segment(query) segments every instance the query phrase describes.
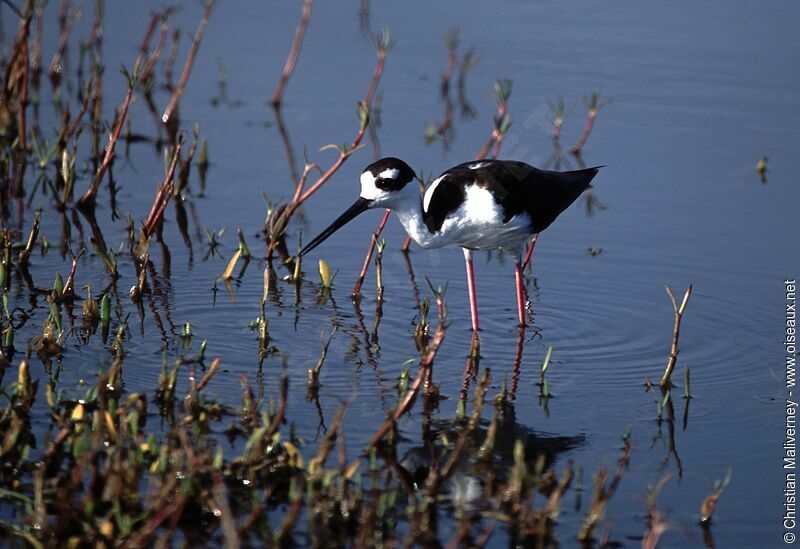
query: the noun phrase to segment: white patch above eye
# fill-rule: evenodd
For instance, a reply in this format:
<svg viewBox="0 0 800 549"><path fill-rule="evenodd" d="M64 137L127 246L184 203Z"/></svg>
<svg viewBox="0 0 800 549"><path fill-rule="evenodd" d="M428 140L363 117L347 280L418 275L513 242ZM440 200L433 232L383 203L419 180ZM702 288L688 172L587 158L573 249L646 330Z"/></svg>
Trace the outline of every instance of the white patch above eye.
<svg viewBox="0 0 800 549"><path fill-rule="evenodd" d="M435 190L439 184L447 175L443 175L433 181L429 188L425 191L423 199L423 211L427 212L432 198Z"/></svg>
<svg viewBox="0 0 800 549"><path fill-rule="evenodd" d="M367 199L374 200L376 199L380 192L375 183L375 178L370 171L365 171L360 175L361 191L360 196Z"/></svg>
<svg viewBox="0 0 800 549"><path fill-rule="evenodd" d="M392 169L387 169L380 173L379 177L386 179L391 179L393 180L398 178L401 172L397 169L391 168Z"/></svg>
<svg viewBox="0 0 800 549"><path fill-rule="evenodd" d="M476 170L484 167L490 165L490 162L478 162L469 165L468 168L472 170Z"/></svg>

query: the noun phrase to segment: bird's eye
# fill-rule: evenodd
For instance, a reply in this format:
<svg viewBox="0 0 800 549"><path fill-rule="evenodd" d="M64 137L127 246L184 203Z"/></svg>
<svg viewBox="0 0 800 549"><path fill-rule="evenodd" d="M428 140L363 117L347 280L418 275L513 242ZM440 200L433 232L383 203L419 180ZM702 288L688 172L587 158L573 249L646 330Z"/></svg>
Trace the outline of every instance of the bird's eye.
<svg viewBox="0 0 800 549"><path fill-rule="evenodd" d="M378 188L385 189L391 184L392 180L382 177L377 177L375 180L375 184Z"/></svg>

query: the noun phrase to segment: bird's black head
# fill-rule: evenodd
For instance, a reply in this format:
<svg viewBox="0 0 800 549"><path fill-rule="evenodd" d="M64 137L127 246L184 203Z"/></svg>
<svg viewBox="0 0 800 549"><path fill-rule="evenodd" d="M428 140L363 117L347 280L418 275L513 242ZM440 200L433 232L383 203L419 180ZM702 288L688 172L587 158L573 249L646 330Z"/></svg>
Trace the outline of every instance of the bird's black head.
<svg viewBox="0 0 800 549"><path fill-rule="evenodd" d="M375 162L366 167L360 176L361 188L360 196L369 200L377 201L403 189L409 183L417 177L414 172L404 161L394 157L386 157Z"/></svg>
<svg viewBox="0 0 800 549"><path fill-rule="evenodd" d="M416 178L414 171L402 160L392 157L386 157L375 162L366 167L360 176L361 192L355 203L342 214L327 228L315 238L301 251L301 255L306 254L324 241L336 231L361 213L371 208L390 208L407 200L419 201L419 191L413 186L406 186Z"/></svg>

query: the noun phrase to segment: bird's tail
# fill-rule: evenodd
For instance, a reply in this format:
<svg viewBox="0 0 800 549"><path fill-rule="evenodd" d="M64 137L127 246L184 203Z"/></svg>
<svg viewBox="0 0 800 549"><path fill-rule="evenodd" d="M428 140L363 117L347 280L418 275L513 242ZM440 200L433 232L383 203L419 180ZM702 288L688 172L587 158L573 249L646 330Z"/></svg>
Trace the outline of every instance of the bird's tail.
<svg viewBox="0 0 800 549"><path fill-rule="evenodd" d="M579 170L560 172L543 172L535 187L530 189L536 193L535 200L531 201L530 213L534 222L534 232L539 232L547 227L587 189L591 186L591 181L603 165Z"/></svg>
<svg viewBox="0 0 800 549"><path fill-rule="evenodd" d="M574 191L578 191L574 198L577 198L582 192L591 187L591 181L597 174L600 168L605 167L605 164L593 167L577 170L562 173L570 175L569 186L573 188Z"/></svg>

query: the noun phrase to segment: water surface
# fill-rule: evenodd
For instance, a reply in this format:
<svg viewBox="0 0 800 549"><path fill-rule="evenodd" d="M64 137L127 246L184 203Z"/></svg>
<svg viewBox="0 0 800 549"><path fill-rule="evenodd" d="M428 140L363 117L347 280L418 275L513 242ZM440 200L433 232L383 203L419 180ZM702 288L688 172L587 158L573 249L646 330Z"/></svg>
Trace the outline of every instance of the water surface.
<svg viewBox="0 0 800 549"><path fill-rule="evenodd" d="M613 103L602 109L582 157L586 165L606 164L594 182L596 198L606 207L589 216L582 198L540 237L528 282L535 324L527 330L519 375L514 372L517 336L512 263L498 255L478 254L476 270L482 325L481 366L492 368L492 396L513 379L516 433L569 440L553 459L585 470L586 485L599 464L615 465L625 430L632 425L634 458L608 510L612 539L635 547L644 530L647 487L672 474L658 502L678 528L664 535L662 547L704 546L696 519L711 482L733 469L733 479L714 516L713 534L718 547L763 547L781 544L783 408L783 281L800 273L796 250L798 112L797 4L788 2L645 5L634 2L498 3L449 2L371 3L369 28L388 25L396 38L381 84L380 152L403 158L427 179L475 155L489 136L495 107L490 93L498 76L514 80L509 108L514 121L500 156L553 168L547 100L563 97L571 111L561 135L565 152L578 136L586 118L582 101L596 89ZM221 400L238 405L241 373L263 382L267 394L276 394L283 363L290 379L289 413L299 436L312 444L344 400L348 449L356 453L371 437L396 399L395 383L403 364L414 357L415 290L399 248L405 235L395 219L387 225L384 261L385 300L376 342L371 337L375 307L374 272L370 272L358 310L348 297L380 213L364 214L313 253L298 296L292 283L279 283L267 309L271 342L278 351L259 364L256 337L246 326L259 313L263 260L254 260L229 295L216 279L227 261L206 255L204 228L227 228L221 250L227 259L236 246L235 229L240 227L259 258L266 200L287 200L293 189L292 173L268 101L284 62L299 13L299 3L219 3L212 16L181 107L183 121L198 121L212 156L206 195L190 197L192 252L184 246L169 209L164 234L169 257L152 245L156 281L143 318L134 320L125 377L127 391L151 391L156 385L164 348L171 359L180 354L180 325L190 320L197 343L208 338L208 355L222 357L225 370L211 385ZM375 54L360 25L358 3L318 3L282 111L299 166L304 154L324 167L334 158L320 146L351 141L357 128L356 107L371 77ZM459 249L413 250L409 255L422 297L431 295L423 277L447 288L450 328L435 364L434 379L443 397L437 415L444 420L455 413L471 336L463 263ZM693 396L684 427L683 400L676 397L675 455L670 455L668 422L658 422L654 396L643 389L644 380L659 378L668 354L673 319L664 284L680 293L691 283L695 288L683 322L678 371L691 367ZM452 143L425 144L425 127L444 115L438 87L448 54L442 36L451 27L459 27L462 49L475 48L481 62L467 77L467 96L478 114L473 120L456 115ZM315 235L356 198L359 174L375 153L371 143L353 157L307 205L291 234ZM160 152L138 143L115 167L121 209L143 220L162 172ZM108 69L132 62L150 12L134 2L107 4L104 50ZM108 353L97 337L83 346L69 337L59 384L69 392L109 363ZM338 325L321 378L319 409L305 398L306 370L314 365L334 319ZM320 256L339 270L331 297L320 299L313 263ZM50 286L53 272L68 267L54 251L31 264L37 286ZM31 309L20 284L15 299L33 315L16 340L32 338L48 310L42 299ZM551 345L554 359L548 377L554 395L546 412L539 403L538 368ZM585 510L567 507L559 519L560 542L570 547ZM406 453L418 446L422 412L417 408L400 422ZM79 282L105 286L101 260L88 254L79 267ZM102 202L97 214L110 243L123 241L125 228ZM152 121L141 99L131 110L132 130L152 134ZM123 100L124 80L106 78L106 110ZM43 233L55 243L62 224L51 208L44 211ZM183 28L192 29L201 9L190 1L178 15ZM767 184L760 184L754 165L765 154L770 158ZM229 103L215 104L221 67L226 76ZM122 258L122 289L134 284L132 264ZM5 223L28 227L33 210ZM75 27L86 33L92 7L80 3L87 15ZM499 528L491 542L502 546L506 534ZM50 32L44 44L52 51L58 32ZM562 170L579 166L566 155Z"/></svg>

